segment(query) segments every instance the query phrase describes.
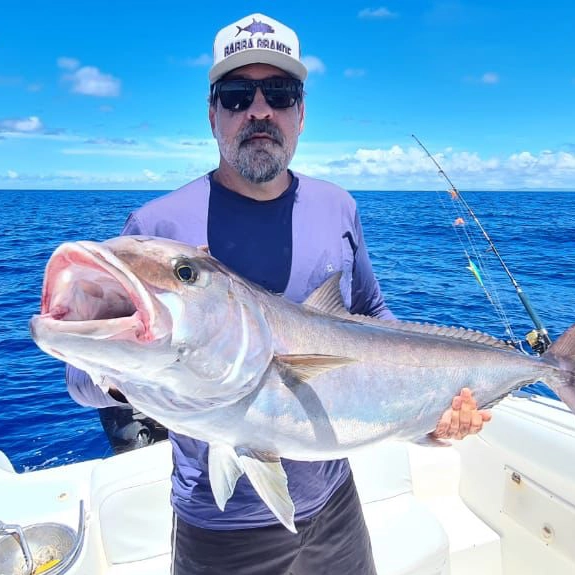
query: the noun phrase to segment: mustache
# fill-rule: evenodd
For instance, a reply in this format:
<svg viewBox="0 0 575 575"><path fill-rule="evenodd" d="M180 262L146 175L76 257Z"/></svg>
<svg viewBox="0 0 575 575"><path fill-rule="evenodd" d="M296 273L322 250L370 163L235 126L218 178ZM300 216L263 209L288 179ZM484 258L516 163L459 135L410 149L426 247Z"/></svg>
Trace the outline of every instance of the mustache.
<svg viewBox="0 0 575 575"><path fill-rule="evenodd" d="M282 133L278 127L274 123L269 120L251 120L240 132L238 136L241 145L247 140L256 134L266 134L282 146L284 142L284 138Z"/></svg>

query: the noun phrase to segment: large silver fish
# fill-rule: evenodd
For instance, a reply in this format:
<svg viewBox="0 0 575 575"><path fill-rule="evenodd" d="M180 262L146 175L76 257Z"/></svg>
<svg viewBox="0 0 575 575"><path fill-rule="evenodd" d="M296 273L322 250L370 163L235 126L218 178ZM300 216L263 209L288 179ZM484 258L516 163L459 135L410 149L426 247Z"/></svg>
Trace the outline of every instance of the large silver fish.
<svg viewBox="0 0 575 575"><path fill-rule="evenodd" d="M350 315L343 307L336 274L300 305L270 293L239 277L201 249L164 239L124 236L101 243L83 242L62 244L53 254L46 268L40 314L29 322L33 338L43 350L89 373L93 381L104 388L113 383L128 399L132 405L170 429L210 443L209 472L214 498L221 510L233 492L238 478L245 472L258 493L285 527L295 532L294 511L280 457L304 461L343 458L357 448L388 438L416 441L434 429L441 415L464 386L472 389L479 405L486 405L524 384L544 380L575 410L575 326L571 327L541 358L530 357L483 333L461 329L386 321Z"/></svg>

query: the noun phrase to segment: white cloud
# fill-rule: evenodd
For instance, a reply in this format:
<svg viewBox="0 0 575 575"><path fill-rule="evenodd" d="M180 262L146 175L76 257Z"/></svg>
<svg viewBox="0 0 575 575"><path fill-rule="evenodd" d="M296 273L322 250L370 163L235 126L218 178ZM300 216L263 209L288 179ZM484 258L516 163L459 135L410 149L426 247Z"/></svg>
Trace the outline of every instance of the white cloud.
<svg viewBox="0 0 575 575"><path fill-rule="evenodd" d="M393 145L387 148L357 147L354 151L338 154L333 148L324 156L315 155L312 149L305 146L298 153L294 162L294 169L313 176L330 179L353 189L396 189L400 190L431 189L441 189L446 184L437 174L437 169L428 157L417 147L404 147ZM527 151L500 157L482 157L477 152L463 151L457 152L448 148L435 156L444 170L460 189L566 188L575 190L575 153L545 150L535 153Z"/></svg>
<svg viewBox="0 0 575 575"><path fill-rule="evenodd" d="M136 186L141 188L147 184L151 184L162 181L162 177L149 170L144 170L136 172L128 172L118 173L108 172L104 173L90 172L79 170L60 170L51 175L34 176L42 181L50 182L50 187L54 187L54 182L63 182L69 186L81 186L85 188L107 189L112 188L132 187ZM180 181L184 178L180 177Z"/></svg>
<svg viewBox="0 0 575 575"><path fill-rule="evenodd" d="M0 172L0 182L8 182L7 187L21 186L36 187L89 188L166 189L176 187L216 167L219 156L216 142L211 138L195 138L188 136L147 138L142 136L136 140L129 138L62 134L50 137L43 132L4 132L6 139L54 140L62 161L48 174L32 174L18 169L18 178L10 178L7 171ZM308 141L304 137L299 144L292 168L308 175L327 179L350 189L443 190L447 183L437 174L437 168L418 146L409 143L378 145L357 141ZM522 150L512 154L487 155L473 151L445 147L434 155L458 188L465 190L488 190L530 188L540 189L553 188L575 189L575 145L572 150L563 146L562 150ZM113 174L104 167L111 164L99 158L121 158L126 170ZM104 166L91 172L57 171L57 167L64 167L69 165ZM62 146L61 142L72 142L72 145Z"/></svg>
<svg viewBox="0 0 575 575"><path fill-rule="evenodd" d="M110 189L114 190L119 189L156 189L161 190L174 189L206 172L207 168L203 167L199 171L195 168L188 170L168 170L164 172L156 179L151 179L141 170L136 171L112 172L108 170L104 172L98 172L79 170L57 170L47 173L20 173L17 179L9 179L4 173L0 172L0 183L10 188L35 189L94 189L99 190Z"/></svg>
<svg viewBox="0 0 575 575"><path fill-rule="evenodd" d="M172 139L164 137L160 137L155 140L160 145L165 148L182 151L189 151L191 146L192 147L203 149L210 148L217 151L215 138L196 138Z"/></svg>
<svg viewBox="0 0 575 575"><path fill-rule="evenodd" d="M532 167L538 163L538 159L529 152L520 152L522 153L512 154L509 159L510 165L515 169L522 170L528 169Z"/></svg>
<svg viewBox="0 0 575 575"><path fill-rule="evenodd" d="M119 96L121 87L121 81L111 75L102 73L97 67L87 66L79 69L70 77L73 84L72 91L77 93L99 97L115 97Z"/></svg>
<svg viewBox="0 0 575 575"><path fill-rule="evenodd" d="M110 74L103 73L97 67L91 66L84 66L80 67L80 62L72 58L63 58L58 58L58 67L71 72L63 75L63 80L70 83L72 92L87 95L98 97L116 97L120 95L121 87L121 81Z"/></svg>
<svg viewBox="0 0 575 575"><path fill-rule="evenodd" d="M556 167L559 169L567 169L575 171L575 154L566 152L557 152L557 158Z"/></svg>
<svg viewBox="0 0 575 575"><path fill-rule="evenodd" d="M143 173L146 178L147 179L151 181L159 181L161 178L161 176L148 169L143 169Z"/></svg>
<svg viewBox="0 0 575 575"><path fill-rule="evenodd" d="M353 69L349 68L344 71L344 76L350 78L356 78L365 76L367 70L363 69Z"/></svg>
<svg viewBox="0 0 575 575"><path fill-rule="evenodd" d="M10 170L7 171L8 178L12 179L16 179L20 176L19 175L16 171Z"/></svg>
<svg viewBox="0 0 575 575"><path fill-rule="evenodd" d="M65 57L61 57L57 59L57 64L59 68L72 71L80 67L80 63L77 59L73 58Z"/></svg>
<svg viewBox="0 0 575 575"><path fill-rule="evenodd" d="M60 151L63 155L84 156L94 156L117 157L137 159L181 159L196 160L213 165L217 164L218 152L216 142L212 139L199 139L175 140L168 138L159 138L145 142L141 144L132 139L109 138L89 138L83 140L84 147L65 148Z"/></svg>
<svg viewBox="0 0 575 575"><path fill-rule="evenodd" d="M81 136L68 134L65 130L58 129L50 130L42 129L39 131L28 132L20 131L21 132L11 131L10 129L3 131L2 127L2 123L0 120L0 132L5 139L22 140L51 141L60 142L81 142L85 139Z"/></svg>
<svg viewBox="0 0 575 575"><path fill-rule="evenodd" d="M474 84L480 83L481 84L498 84L500 81L500 77L497 73L493 72L486 72L479 77L471 75L464 76L464 81Z"/></svg>
<svg viewBox="0 0 575 575"><path fill-rule="evenodd" d="M194 67L204 67L211 66L213 61L211 56L205 53L195 58L189 58L185 59L183 63L187 66Z"/></svg>
<svg viewBox="0 0 575 575"><path fill-rule="evenodd" d="M398 14L389 10L388 8L384 7L380 7L376 9L363 9L358 13L358 17L362 19L391 19L397 17Z"/></svg>
<svg viewBox="0 0 575 575"><path fill-rule="evenodd" d="M42 129L42 121L36 116L31 116L27 118L17 119L8 119L0 121L0 132L5 131L23 133L28 133L37 132Z"/></svg>
<svg viewBox="0 0 575 575"><path fill-rule="evenodd" d="M308 73L316 73L323 74L326 68L324 64L318 57L309 55L311 56L305 56L301 58L302 62L306 67L308 69Z"/></svg>
<svg viewBox="0 0 575 575"><path fill-rule="evenodd" d="M138 145L138 142L132 138L114 138L96 137L94 138L89 138L84 141L85 144L99 145L108 146L134 146Z"/></svg>
<svg viewBox="0 0 575 575"><path fill-rule="evenodd" d="M483 74L481 78L481 82L487 84L495 84L499 83L499 75L495 73L491 72L488 72Z"/></svg>

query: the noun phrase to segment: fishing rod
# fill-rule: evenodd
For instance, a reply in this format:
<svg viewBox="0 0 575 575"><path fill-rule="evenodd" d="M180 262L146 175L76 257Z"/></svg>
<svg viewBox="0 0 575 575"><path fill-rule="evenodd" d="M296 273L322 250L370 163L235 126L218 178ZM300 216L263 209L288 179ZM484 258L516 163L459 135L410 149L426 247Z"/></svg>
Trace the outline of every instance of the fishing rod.
<svg viewBox="0 0 575 575"><path fill-rule="evenodd" d="M440 175L447 181L450 187L449 191L454 198L458 199L473 219L487 242L491 251L496 257L506 274L509 278L520 300L536 328L526 335L526 340L535 353L541 354L550 346L551 340L546 329L538 315L533 308L527 295L523 290L507 266L491 238L479 220L477 216L471 207L463 197L441 166L419 139L412 133L414 139L436 166ZM483 285L473 263L467 254L470 265L470 269L483 287ZM487 290L485 290L488 297L491 300Z"/></svg>

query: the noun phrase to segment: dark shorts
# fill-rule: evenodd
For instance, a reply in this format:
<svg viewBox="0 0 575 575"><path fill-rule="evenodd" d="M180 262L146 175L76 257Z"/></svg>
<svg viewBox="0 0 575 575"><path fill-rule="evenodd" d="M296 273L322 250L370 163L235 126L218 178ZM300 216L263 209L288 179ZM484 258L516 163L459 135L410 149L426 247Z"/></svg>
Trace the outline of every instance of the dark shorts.
<svg viewBox="0 0 575 575"><path fill-rule="evenodd" d="M293 534L281 525L252 529L225 531L206 530L189 525L174 517L172 575L324 575L376 575L371 549L371 545L354 482L350 476L315 517L295 523L298 534Z"/></svg>

